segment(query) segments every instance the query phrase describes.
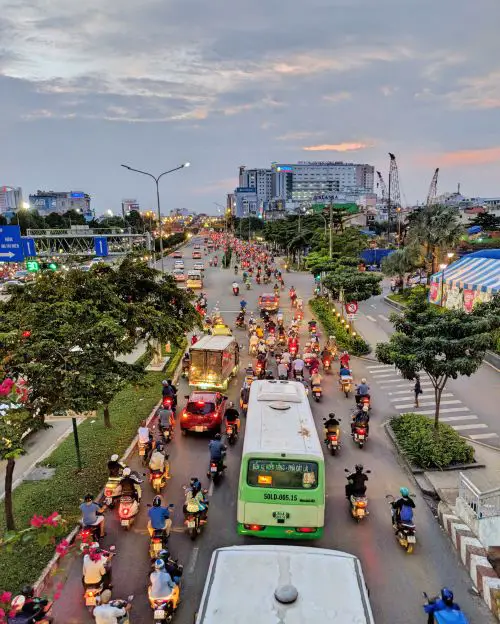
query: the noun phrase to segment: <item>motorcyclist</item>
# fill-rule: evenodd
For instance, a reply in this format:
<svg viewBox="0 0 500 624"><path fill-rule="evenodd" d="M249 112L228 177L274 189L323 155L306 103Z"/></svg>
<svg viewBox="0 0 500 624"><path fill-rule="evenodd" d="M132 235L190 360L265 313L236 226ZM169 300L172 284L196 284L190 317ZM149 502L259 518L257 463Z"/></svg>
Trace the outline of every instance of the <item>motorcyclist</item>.
<svg viewBox="0 0 500 624"><path fill-rule="evenodd" d="M284 380L288 379L288 367L282 362L284 361L280 361L277 368L278 370L278 377L280 380Z"/></svg>
<svg viewBox="0 0 500 624"><path fill-rule="evenodd" d="M132 605L129 601L124 607L120 607L110 604L112 596L111 590L107 589L101 593L99 600L99 605L94 608L93 613L96 624L118 624L125 615L131 610Z"/></svg>
<svg viewBox="0 0 500 624"><path fill-rule="evenodd" d="M244 312L242 309L238 314L236 318L236 325L243 325L245 321L245 317Z"/></svg>
<svg viewBox="0 0 500 624"><path fill-rule="evenodd" d="M193 477L190 482L190 486L186 491L186 497L184 507L184 513L200 513L200 521L206 521L206 517L209 503L202 489L201 483L197 477Z"/></svg>
<svg viewBox="0 0 500 624"><path fill-rule="evenodd" d="M107 464L108 472L110 478L116 478L120 476L124 466L122 463L120 463L118 454L113 454Z"/></svg>
<svg viewBox="0 0 500 624"><path fill-rule="evenodd" d="M364 496L366 493L366 486L365 484L369 477L362 471L364 470L363 465L357 464L355 467L355 472L350 474L347 476L348 482L345 489L346 498L350 499L351 496L360 497Z"/></svg>
<svg viewBox="0 0 500 624"><path fill-rule="evenodd" d="M343 351L343 352L340 358L340 367L349 368L350 368L349 363L350 365L350 357L347 351Z"/></svg>
<svg viewBox="0 0 500 624"><path fill-rule="evenodd" d="M298 310L301 311L303 310L303 300L301 297L297 297L296 301L296 305Z"/></svg>
<svg viewBox="0 0 500 624"><path fill-rule="evenodd" d="M368 437L369 431L369 419L370 419L368 406L363 406L358 412L353 415L351 426L351 432L354 436L355 428L362 427L366 428L366 434Z"/></svg>
<svg viewBox="0 0 500 624"><path fill-rule="evenodd" d="M236 281L232 283L232 287L233 293L238 294L239 292L239 285Z"/></svg>
<svg viewBox="0 0 500 624"><path fill-rule="evenodd" d="M167 507L163 505L161 496L156 495L153 500L152 506L148 511L148 530L151 537L155 531L163 530L166 538L168 538L170 534L172 523L170 516L170 513L174 506L172 504Z"/></svg>
<svg viewBox="0 0 500 624"><path fill-rule="evenodd" d="M213 440L212 439L209 443L210 461L217 463L218 470L223 470L225 467L223 463L225 452L227 448L222 442L220 433L216 433ZM210 473L207 474L210 476Z"/></svg>
<svg viewBox="0 0 500 624"><path fill-rule="evenodd" d="M256 331L255 329L256 334L260 341L264 336L264 332L260 324L257 324Z"/></svg>
<svg viewBox="0 0 500 624"><path fill-rule="evenodd" d="M190 365L190 356L189 352L185 352L185 353L182 360L182 372L184 373L189 371Z"/></svg>
<svg viewBox="0 0 500 624"><path fill-rule="evenodd" d="M313 353L312 357L308 357L308 364L311 375L318 372L319 370L319 366L320 364L318 358Z"/></svg>
<svg viewBox="0 0 500 624"><path fill-rule="evenodd" d="M454 596L452 590L443 587L440 593L441 597L437 600L430 602L424 606L425 613L429 614L428 624L433 624L434 620L434 613L442 611L461 611L461 610L458 604L454 603ZM462 620L465 624L466 620Z"/></svg>
<svg viewBox="0 0 500 624"><path fill-rule="evenodd" d="M246 309L247 305L247 301L245 299L241 299L240 302L240 309L243 314L245 314Z"/></svg>
<svg viewBox="0 0 500 624"><path fill-rule="evenodd" d="M357 386L356 391L355 400L358 404L361 398L362 397L370 397L370 388L367 384L367 382L366 378L362 378L361 383Z"/></svg>
<svg viewBox="0 0 500 624"><path fill-rule="evenodd" d="M295 377L299 374L303 376L304 368L305 364L303 359L299 357L292 362L292 369L294 377Z"/></svg>
<svg viewBox="0 0 500 624"><path fill-rule="evenodd" d="M235 265L234 270L235 275L238 274L238 265Z"/></svg>
<svg viewBox="0 0 500 624"><path fill-rule="evenodd" d="M256 325L256 321L253 315L253 313L251 310L250 315L250 316L248 320L248 324L250 329L254 328Z"/></svg>
<svg viewBox="0 0 500 624"><path fill-rule="evenodd" d="M152 433L147 426L146 420L141 421L141 425L138 429L138 436L139 444L143 444L146 445L146 457L148 457L151 452L152 444L152 437L153 439Z"/></svg>
<svg viewBox="0 0 500 624"><path fill-rule="evenodd" d="M169 397L172 398L174 409L177 405L177 389L172 383L171 379L162 382L163 386L163 397L165 398Z"/></svg>
<svg viewBox="0 0 500 624"><path fill-rule="evenodd" d="M152 471L161 471L164 475L165 479L169 479L169 463L167 458L163 452L163 446L159 440L155 444L155 448L150 458L149 465L149 469Z"/></svg>
<svg viewBox="0 0 500 624"><path fill-rule="evenodd" d="M109 558L104 555L99 546L99 542L93 542L89 547L83 558L82 577L82 583L84 587L91 585L97 585L102 582L105 587L109 586L111 579L111 569L107 565Z"/></svg>
<svg viewBox="0 0 500 624"><path fill-rule="evenodd" d="M273 288L274 293L276 297L278 296L280 291L280 287L278 283L275 283L274 287Z"/></svg>
<svg viewBox="0 0 500 624"><path fill-rule="evenodd" d="M249 353L252 354L256 354L260 340L257 334L258 333L253 333L249 340Z"/></svg>
<svg viewBox="0 0 500 624"><path fill-rule="evenodd" d="M239 431L240 423L239 412L232 401L230 401L224 415L226 420L227 424L231 425L235 428L235 432L238 433Z"/></svg>
<svg viewBox="0 0 500 624"><path fill-rule="evenodd" d="M166 407L161 407L158 411L158 420L160 431L162 432L173 427L175 423L175 418L173 410Z"/></svg>
<svg viewBox="0 0 500 624"><path fill-rule="evenodd" d="M271 351L273 351L276 345L276 336L272 333L270 333L266 339L266 344L267 348Z"/></svg>
<svg viewBox="0 0 500 624"><path fill-rule="evenodd" d="M179 589L177 584L173 580L170 575L166 570L165 563L162 559L156 559L154 566L154 570L150 575L150 585L148 589L148 595L151 600L158 600L172 596L173 609L176 610L179 599Z"/></svg>
<svg viewBox="0 0 500 624"><path fill-rule="evenodd" d="M141 488L136 476L132 474L132 470L128 467L123 470L123 475L120 484L122 488L122 496L129 496L135 499L139 503L142 495Z"/></svg>
<svg viewBox="0 0 500 624"><path fill-rule="evenodd" d="M192 346L198 342L198 336L195 334L193 334L191 338L191 344ZM207 319L206 321L207 325L210 321L211 323L210 319Z"/></svg>
<svg viewBox="0 0 500 624"><path fill-rule="evenodd" d="M94 500L92 495L88 494L84 496L84 502L79 506L82 513L82 523L84 527L99 526L100 532L100 537L104 537L105 533L105 526L103 513L105 508L97 504Z"/></svg>
<svg viewBox="0 0 500 624"><path fill-rule="evenodd" d="M258 356L264 356L260 359L262 359L265 361L267 353L267 350L266 343L264 340L260 340L257 348L258 354Z"/></svg>
<svg viewBox="0 0 500 624"><path fill-rule="evenodd" d="M329 417L324 423L324 430L325 442L327 442L328 433L336 433L338 440L340 433L340 421L336 417L334 413L329 413Z"/></svg>
<svg viewBox="0 0 500 624"><path fill-rule="evenodd" d="M311 373L310 380L311 390L316 386L321 386L322 380L322 375L318 372L317 368L314 373Z"/></svg>
<svg viewBox="0 0 500 624"><path fill-rule="evenodd" d="M408 488L401 486L400 491L401 497L391 504L393 511L393 525L395 528L401 523L407 523L411 524L413 521L413 509L415 509L415 504L412 498L410 497Z"/></svg>
<svg viewBox="0 0 500 624"><path fill-rule="evenodd" d="M49 602L47 599L43 599L35 596L33 587L29 585L25 585L22 590L21 595L22 607L17 607L16 614L24 616L23 622L34 622L42 620L49 622L53 620L45 615L45 609ZM12 622L16 622L15 618L13 618ZM16 608L13 601L12 606Z"/></svg>
<svg viewBox="0 0 500 624"><path fill-rule="evenodd" d="M276 316L278 326L283 326L284 321L284 317L283 312L279 309Z"/></svg>

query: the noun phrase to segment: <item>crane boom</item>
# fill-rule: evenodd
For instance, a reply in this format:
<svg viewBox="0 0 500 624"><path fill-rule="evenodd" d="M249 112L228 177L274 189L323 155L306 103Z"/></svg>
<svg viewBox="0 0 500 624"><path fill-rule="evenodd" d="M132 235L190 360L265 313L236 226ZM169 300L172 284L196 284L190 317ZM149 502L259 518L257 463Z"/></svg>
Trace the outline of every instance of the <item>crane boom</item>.
<svg viewBox="0 0 500 624"><path fill-rule="evenodd" d="M387 187L380 171L376 171L379 181L378 185L380 188L382 197L382 201L386 201L387 199Z"/></svg>
<svg viewBox="0 0 500 624"><path fill-rule="evenodd" d="M439 172L439 168L436 168L432 179L430 185L427 197L426 204L426 208L434 204L437 194L437 185Z"/></svg>

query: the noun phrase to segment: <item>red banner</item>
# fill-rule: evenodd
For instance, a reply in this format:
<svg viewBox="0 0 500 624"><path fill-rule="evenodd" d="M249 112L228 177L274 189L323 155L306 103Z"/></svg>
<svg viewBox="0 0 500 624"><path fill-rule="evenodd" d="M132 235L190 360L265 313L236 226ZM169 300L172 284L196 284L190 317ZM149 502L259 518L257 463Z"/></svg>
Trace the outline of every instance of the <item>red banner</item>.
<svg viewBox="0 0 500 624"><path fill-rule="evenodd" d="M463 305L464 309L467 313L472 311L475 297L475 293L476 294L474 290L467 289L466 291L464 288L463 295Z"/></svg>

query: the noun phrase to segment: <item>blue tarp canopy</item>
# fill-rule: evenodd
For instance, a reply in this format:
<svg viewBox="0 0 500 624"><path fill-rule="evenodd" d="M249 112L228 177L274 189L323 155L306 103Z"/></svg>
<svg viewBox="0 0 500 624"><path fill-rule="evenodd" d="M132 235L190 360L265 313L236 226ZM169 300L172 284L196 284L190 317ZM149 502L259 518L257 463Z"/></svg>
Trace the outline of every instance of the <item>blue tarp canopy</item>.
<svg viewBox="0 0 500 624"><path fill-rule="evenodd" d="M483 227L475 225L477 226L471 226L471 227L467 229L467 233L470 234L477 234L481 232Z"/></svg>
<svg viewBox="0 0 500 624"><path fill-rule="evenodd" d="M474 290L491 293L500 292L500 249L495 249L491 250L483 250L467 255L450 265L442 271L433 275L430 281L437 282L443 281L450 287Z"/></svg>

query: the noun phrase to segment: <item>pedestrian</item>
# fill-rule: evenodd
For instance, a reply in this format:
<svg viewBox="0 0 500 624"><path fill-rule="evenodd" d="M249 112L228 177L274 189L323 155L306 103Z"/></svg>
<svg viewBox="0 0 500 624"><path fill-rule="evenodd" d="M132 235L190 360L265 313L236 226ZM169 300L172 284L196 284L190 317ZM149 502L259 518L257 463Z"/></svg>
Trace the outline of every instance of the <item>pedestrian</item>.
<svg viewBox="0 0 500 624"><path fill-rule="evenodd" d="M419 395L423 393L421 386L420 379L419 375L416 375L414 388L415 402L415 407L419 408Z"/></svg>

